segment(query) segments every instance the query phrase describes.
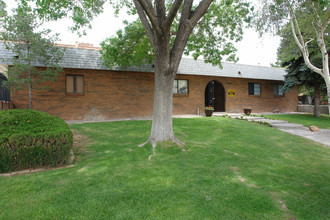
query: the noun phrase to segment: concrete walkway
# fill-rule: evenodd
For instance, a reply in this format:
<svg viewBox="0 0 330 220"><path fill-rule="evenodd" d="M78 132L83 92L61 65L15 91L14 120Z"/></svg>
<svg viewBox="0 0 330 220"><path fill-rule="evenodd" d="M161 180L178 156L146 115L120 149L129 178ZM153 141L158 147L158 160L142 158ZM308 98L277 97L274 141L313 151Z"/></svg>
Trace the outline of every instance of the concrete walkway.
<svg viewBox="0 0 330 220"><path fill-rule="evenodd" d="M259 122L263 123L264 122L269 124L273 127L285 132L299 136L306 138L325 145L330 146L330 129L320 129L320 131L310 131L310 129L300 124L288 123L287 121L277 120L267 119L262 117L244 116L243 115L243 119L247 119L249 121Z"/></svg>

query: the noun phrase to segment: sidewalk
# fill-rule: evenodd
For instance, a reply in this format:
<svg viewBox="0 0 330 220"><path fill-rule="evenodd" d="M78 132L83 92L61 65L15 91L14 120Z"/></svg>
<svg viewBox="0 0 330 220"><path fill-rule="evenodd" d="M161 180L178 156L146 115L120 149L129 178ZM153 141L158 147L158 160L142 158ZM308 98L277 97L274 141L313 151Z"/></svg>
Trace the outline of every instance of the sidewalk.
<svg viewBox="0 0 330 220"><path fill-rule="evenodd" d="M269 124L273 127L285 132L299 136L306 138L325 145L330 146L330 129L320 129L320 131L310 131L310 129L300 124L288 123L287 121L277 120L267 119L262 117L244 116L243 115L243 119L247 119L249 121L260 122L264 122Z"/></svg>

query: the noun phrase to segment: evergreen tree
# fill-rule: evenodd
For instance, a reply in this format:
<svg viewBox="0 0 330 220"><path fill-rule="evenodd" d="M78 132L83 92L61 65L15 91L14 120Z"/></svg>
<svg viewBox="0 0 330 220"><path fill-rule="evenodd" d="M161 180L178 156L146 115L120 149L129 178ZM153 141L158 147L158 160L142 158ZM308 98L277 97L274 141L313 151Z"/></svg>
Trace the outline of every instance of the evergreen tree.
<svg viewBox="0 0 330 220"><path fill-rule="evenodd" d="M320 117L320 92L327 94L326 93L326 85L324 80L322 76L314 72L306 66L303 57L299 57L297 60L293 59L287 63L283 63L284 65L288 64L288 68L287 70L288 74L286 75L284 84L283 88L283 92L289 91L292 87L297 86L313 91L309 93L314 97L314 117ZM314 64L319 64L323 61L319 58L317 59L312 59Z"/></svg>
<svg viewBox="0 0 330 220"><path fill-rule="evenodd" d="M29 108L33 109L32 98L32 89L45 88L44 82L55 81L62 69L57 63L63 58L64 50L58 47L54 47L54 42L58 39L56 35L50 35L50 30L46 29L40 31L39 29L42 23L29 6L19 5L18 8L13 10L13 15L5 17L2 26L1 37L4 42L6 49L10 51L13 55L11 59L5 61L9 66L7 74L8 76L8 83L11 89L18 90L28 88L29 94Z"/></svg>

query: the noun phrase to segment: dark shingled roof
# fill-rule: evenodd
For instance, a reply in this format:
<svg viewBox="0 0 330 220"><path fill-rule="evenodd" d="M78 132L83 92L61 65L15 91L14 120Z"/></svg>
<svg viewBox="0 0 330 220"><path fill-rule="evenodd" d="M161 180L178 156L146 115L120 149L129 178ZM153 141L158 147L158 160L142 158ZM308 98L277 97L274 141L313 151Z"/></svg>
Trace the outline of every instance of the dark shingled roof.
<svg viewBox="0 0 330 220"><path fill-rule="evenodd" d="M188 58L182 58L177 74L191 75L214 76L226 77L243 78L253 79L276 80L283 81L286 74L285 69L281 68L236 64L232 63L222 63L223 68L206 63L202 60L196 60ZM107 68L101 59L101 55L99 50L78 48L66 48L65 54L59 64L63 68L89 69L104 70L119 70L123 71L146 72L154 72L151 64L138 67L132 67L120 68L116 67L112 68ZM5 62L13 56L9 51L5 49L3 43L0 43L0 58L2 58L1 63ZM36 64L36 66L40 66L40 64Z"/></svg>

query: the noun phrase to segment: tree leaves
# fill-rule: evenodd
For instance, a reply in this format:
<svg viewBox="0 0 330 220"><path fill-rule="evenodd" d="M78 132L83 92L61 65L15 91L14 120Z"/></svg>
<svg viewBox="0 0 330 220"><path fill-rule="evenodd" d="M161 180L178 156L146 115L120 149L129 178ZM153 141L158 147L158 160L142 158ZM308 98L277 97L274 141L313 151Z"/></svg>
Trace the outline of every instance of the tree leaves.
<svg viewBox="0 0 330 220"><path fill-rule="evenodd" d="M225 55L229 61L238 61L235 55L236 49L233 43L242 39L244 22L248 24L251 20L252 15L250 5L238 0L233 0L229 1L216 1L210 6L208 11L198 23L190 36L185 48L184 53L192 56L196 59L202 56L206 62L221 66L221 61ZM102 54L106 64L110 66L116 65L120 66L139 65L147 62L151 62L154 57L154 53L150 41L146 38L145 30L140 21L135 21L127 25L124 30L118 31L116 35L102 42ZM177 36L180 20L180 13L178 13L171 27L171 49ZM167 11L172 6L169 1L167 5Z"/></svg>
<svg viewBox="0 0 330 220"><path fill-rule="evenodd" d="M52 20L57 20L66 17L70 17L74 22L74 26L70 28L73 31L77 31L79 35L85 34L85 28L91 28L90 23L93 18L99 14L103 12L103 6L107 0L50 0L52 1L46 0L20 0L23 5L28 5L29 2L35 2L35 9L38 13L39 17L47 21Z"/></svg>
<svg viewBox="0 0 330 220"><path fill-rule="evenodd" d="M122 30L117 31L116 36L111 37L107 39L101 43L102 48L101 53L106 66L110 67L117 66L139 66L146 63L152 63L154 59L154 55L153 48L150 41L147 37L143 26L140 21L135 21L131 23L124 21L127 26Z"/></svg>
<svg viewBox="0 0 330 220"><path fill-rule="evenodd" d="M0 18L6 16L7 14L6 9L6 5L4 1L2 0L0 0Z"/></svg>
<svg viewBox="0 0 330 220"><path fill-rule="evenodd" d="M54 46L54 43L57 39L58 34L50 35L50 30L46 29L40 30L41 23L37 16L30 7L21 4L18 8L14 10L14 14L5 18L1 35L5 45L6 49L10 50L13 55L11 59L4 61L12 66L8 70L8 83L12 85L11 89L24 89L28 85L33 84L35 88L47 81L54 81L62 69L57 64L63 56L64 50ZM29 72L33 76L39 76L33 79L27 76ZM47 68L40 70L34 66L42 66Z"/></svg>

